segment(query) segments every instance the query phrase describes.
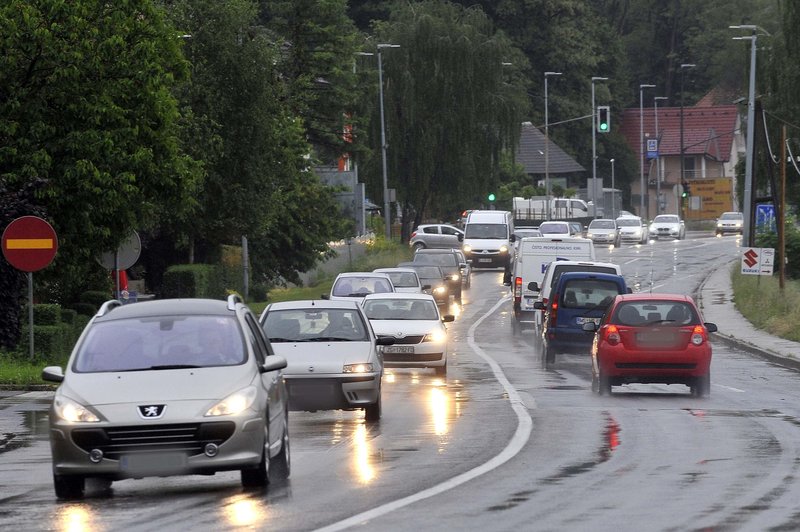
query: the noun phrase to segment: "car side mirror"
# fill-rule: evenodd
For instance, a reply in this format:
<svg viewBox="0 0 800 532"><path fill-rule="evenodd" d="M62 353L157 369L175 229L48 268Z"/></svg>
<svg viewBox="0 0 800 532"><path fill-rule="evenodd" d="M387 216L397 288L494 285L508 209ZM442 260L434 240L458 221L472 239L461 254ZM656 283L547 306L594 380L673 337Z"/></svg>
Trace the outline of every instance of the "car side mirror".
<svg viewBox="0 0 800 532"><path fill-rule="evenodd" d="M376 340L376 345L381 346L387 346L392 345L396 342L394 337L378 337Z"/></svg>
<svg viewBox="0 0 800 532"><path fill-rule="evenodd" d="M453 322L455 320L455 316L450 314L442 316L442 322L449 323L449 322Z"/></svg>
<svg viewBox="0 0 800 532"><path fill-rule="evenodd" d="M459 242L463 242L464 238L464 235L460 233L457 236L457 238Z"/></svg>
<svg viewBox="0 0 800 532"><path fill-rule="evenodd" d="M704 325L709 333L713 333L718 331L718 328L716 324L707 322Z"/></svg>
<svg viewBox="0 0 800 532"><path fill-rule="evenodd" d="M541 310L545 310L546 307L542 301L535 301L534 304L534 309Z"/></svg>
<svg viewBox="0 0 800 532"><path fill-rule="evenodd" d="M41 378L46 381L53 382L63 382L64 378L64 373L62 368L58 366L47 366L42 371Z"/></svg>
<svg viewBox="0 0 800 532"><path fill-rule="evenodd" d="M510 242L512 242L512 243L516 241L516 235L512 234L510 237Z"/></svg>
<svg viewBox="0 0 800 532"><path fill-rule="evenodd" d="M587 322L582 325L582 330L586 332L595 332L597 329L597 324L596 324L592 321L588 322Z"/></svg>
<svg viewBox="0 0 800 532"><path fill-rule="evenodd" d="M463 263L459 263L459 268L463 269L467 267L467 263L465 262L461 262Z"/></svg>
<svg viewBox="0 0 800 532"><path fill-rule="evenodd" d="M538 284L538 282L534 281L533 281L528 284L528 290L536 292L540 291Z"/></svg>
<svg viewBox="0 0 800 532"><path fill-rule="evenodd" d="M287 361L284 357L276 355L273 355L266 357L265 361L260 367L260 372L263 373L280 370L287 367Z"/></svg>
<svg viewBox="0 0 800 532"><path fill-rule="evenodd" d="M327 294L321 294L321 299L326 300L330 299L329 298L329 295Z"/></svg>
<svg viewBox="0 0 800 532"><path fill-rule="evenodd" d="M429 290L431 289L431 285L430 284L426 284L426 285L421 286L422 290Z"/></svg>

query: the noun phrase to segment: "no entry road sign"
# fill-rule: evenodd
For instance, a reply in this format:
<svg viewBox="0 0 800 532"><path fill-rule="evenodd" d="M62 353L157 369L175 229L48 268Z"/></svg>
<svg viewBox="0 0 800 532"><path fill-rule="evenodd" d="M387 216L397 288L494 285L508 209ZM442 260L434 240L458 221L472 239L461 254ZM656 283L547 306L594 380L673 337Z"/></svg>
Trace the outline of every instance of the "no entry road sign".
<svg viewBox="0 0 800 532"><path fill-rule="evenodd" d="M35 216L23 216L12 221L6 228L2 236L2 252L7 261L17 269L27 272L34 272L42 269L51 263L58 249L57 235L51 225L43 219Z"/></svg>

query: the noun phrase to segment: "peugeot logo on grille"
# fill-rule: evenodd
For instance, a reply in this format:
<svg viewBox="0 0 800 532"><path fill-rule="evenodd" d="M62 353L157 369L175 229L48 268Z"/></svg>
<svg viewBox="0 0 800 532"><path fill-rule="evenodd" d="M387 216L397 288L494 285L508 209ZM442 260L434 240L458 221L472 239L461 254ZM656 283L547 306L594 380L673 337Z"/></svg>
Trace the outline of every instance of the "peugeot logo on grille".
<svg viewBox="0 0 800 532"><path fill-rule="evenodd" d="M139 405L138 408L138 412L140 416L144 419L156 419L161 418L163 414L165 409L165 405Z"/></svg>
<svg viewBox="0 0 800 532"><path fill-rule="evenodd" d="M398 338L403 338L405 335L405 333L401 331L402 332L397 332L395 336Z"/></svg>
<svg viewBox="0 0 800 532"><path fill-rule="evenodd" d="M308 368L308 372L314 372L314 366L309 366Z"/></svg>

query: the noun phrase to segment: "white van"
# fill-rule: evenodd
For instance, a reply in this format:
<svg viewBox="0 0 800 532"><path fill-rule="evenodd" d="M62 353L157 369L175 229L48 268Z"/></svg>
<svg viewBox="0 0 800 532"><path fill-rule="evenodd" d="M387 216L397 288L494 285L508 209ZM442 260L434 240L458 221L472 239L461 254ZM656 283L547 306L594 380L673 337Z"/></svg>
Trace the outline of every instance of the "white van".
<svg viewBox="0 0 800 532"><path fill-rule="evenodd" d="M534 304L539 296L539 290L542 285L547 267L552 261L595 261L595 252L593 242L589 239L577 237L525 237L519 244L510 282L505 283L512 287L514 317L512 321L513 331L517 332L520 328L534 326L538 311L534 310Z"/></svg>
<svg viewBox="0 0 800 532"><path fill-rule="evenodd" d="M490 268L503 267L505 271L504 282L508 282L512 265L515 257L513 216L510 211L482 210L476 210L469 213L464 228L464 237L462 247L466 259L471 262L472 268Z"/></svg>

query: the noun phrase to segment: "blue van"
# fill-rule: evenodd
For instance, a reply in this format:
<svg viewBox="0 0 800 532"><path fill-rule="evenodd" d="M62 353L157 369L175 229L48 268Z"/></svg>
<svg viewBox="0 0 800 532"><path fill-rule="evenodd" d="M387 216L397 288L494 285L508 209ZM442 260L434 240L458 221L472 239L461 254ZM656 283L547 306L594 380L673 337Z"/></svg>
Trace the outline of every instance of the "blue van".
<svg viewBox="0 0 800 532"><path fill-rule="evenodd" d="M631 292L621 275L589 272L569 272L561 275L551 292L551 296L546 306L538 300L533 307L544 310L542 337L545 362L549 364L555 362L555 354L559 352L588 353L594 336L583 331L583 324L591 321L597 324L609 306L617 295Z"/></svg>

